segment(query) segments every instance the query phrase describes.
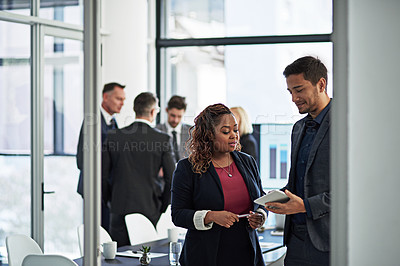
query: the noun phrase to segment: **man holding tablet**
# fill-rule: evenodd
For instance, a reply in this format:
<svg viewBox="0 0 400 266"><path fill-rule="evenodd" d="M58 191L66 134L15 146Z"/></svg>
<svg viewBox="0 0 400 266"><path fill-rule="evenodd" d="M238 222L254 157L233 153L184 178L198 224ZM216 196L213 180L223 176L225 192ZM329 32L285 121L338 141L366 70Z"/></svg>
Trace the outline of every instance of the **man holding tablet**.
<svg viewBox="0 0 400 266"><path fill-rule="evenodd" d="M283 73L286 79L287 88L300 113L308 115L294 124L291 139L291 166L288 184L282 189L290 199L287 203L267 202L266 209L274 213L287 214L284 231L284 243L287 247L287 252L285 260L285 266L296 265L329 265L330 239L330 110L330 99L326 93L327 81L327 69L319 59L309 56L298 59L286 67Z"/></svg>

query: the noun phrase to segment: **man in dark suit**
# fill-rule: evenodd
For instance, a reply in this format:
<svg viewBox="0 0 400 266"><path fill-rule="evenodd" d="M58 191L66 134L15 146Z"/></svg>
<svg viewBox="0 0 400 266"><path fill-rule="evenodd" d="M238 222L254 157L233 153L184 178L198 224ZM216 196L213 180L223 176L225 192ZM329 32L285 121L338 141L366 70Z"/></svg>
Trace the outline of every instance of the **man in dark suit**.
<svg viewBox="0 0 400 266"><path fill-rule="evenodd" d="M327 69L320 60L310 56L306 56L298 59L286 67L283 73L286 78L288 90L292 96L292 100L296 105L301 114L307 114L306 117L295 123L292 131L291 142L291 166L288 184L283 189L290 199L287 203L267 203L267 209L273 212L287 215L284 230L284 242L287 247L287 252L285 260L285 266L296 265L329 265L330 243L330 114L330 99L326 93L327 81Z"/></svg>
<svg viewBox="0 0 400 266"><path fill-rule="evenodd" d="M187 105L185 98L177 95L172 96L168 102L166 110L167 114L167 122L162 124L158 124L156 127L162 131L168 133L172 137L173 145L175 156L177 162L181 159L189 155L186 149L186 142L189 138L189 133L190 125L182 123L182 119L185 113Z"/></svg>
<svg viewBox="0 0 400 266"><path fill-rule="evenodd" d="M169 135L156 129L152 128L151 124L159 111L158 100L152 93L145 92L138 95L134 101L134 109L136 116L134 123L122 129L117 129L114 134L109 134L103 147L102 166L102 185L104 201L110 200L111 204L110 225L110 233L113 240L117 241L118 246L130 245L130 243L124 216L131 213L140 213L146 216L155 226L160 216L167 208L170 203L170 193L172 174L175 168L175 160L171 140ZM158 172L162 167L164 171L164 186L161 193L157 183Z"/></svg>
<svg viewBox="0 0 400 266"><path fill-rule="evenodd" d="M113 82L111 83L105 84L102 92L103 98L100 109L101 135L101 140L103 144L104 142L108 131L112 129L118 128L118 126L115 119L114 114L119 113L124 103L125 98L125 94L124 90L125 86L118 83ZM78 169L81 170L78 183L77 191L83 198L83 153L84 149L83 144L83 125L82 125L79 138L77 150L77 157L76 155ZM101 219L101 226L109 232L109 209L106 202L102 202Z"/></svg>

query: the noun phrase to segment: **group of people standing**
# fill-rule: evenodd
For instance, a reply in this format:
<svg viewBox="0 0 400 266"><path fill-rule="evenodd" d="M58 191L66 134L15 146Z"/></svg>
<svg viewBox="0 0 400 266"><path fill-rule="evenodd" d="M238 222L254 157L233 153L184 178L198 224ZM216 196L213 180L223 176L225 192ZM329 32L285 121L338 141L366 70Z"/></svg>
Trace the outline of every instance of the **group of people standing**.
<svg viewBox="0 0 400 266"><path fill-rule="evenodd" d="M129 213L143 213L155 226L161 214L171 202L172 219L175 225L188 229L180 260L181 265L209 265L213 266L236 265L265 265L256 231L266 221L268 211L287 215L284 232L284 244L288 247L284 265L329 265L330 169L330 99L327 94L327 69L319 59L309 56L298 59L286 67L283 73L286 79L287 89L301 114L308 114L295 124L292 131L291 164L288 184L282 189L290 199L287 203L269 203L265 206L257 205L254 200L265 194L257 166L258 146L252 134L252 128L246 113L242 107L229 108L221 103L207 106L194 120L194 126L181 123L187 106L184 97L173 96L168 103L166 110L168 119L166 123L151 127L160 109L157 98L151 93L141 93L134 99L135 122L121 130L112 120L112 115L119 112L121 108L109 108L125 98L122 85L113 82L114 90L106 90L107 83L104 88L101 114L108 136L103 140L102 159L102 199L104 208L110 207L109 230L112 238L118 242L118 246L130 245L124 218ZM82 131L77 154L78 168L82 167ZM242 218L238 216L242 214L249 214ZM109 113L103 116L103 109ZM106 221L102 219L103 228Z"/></svg>

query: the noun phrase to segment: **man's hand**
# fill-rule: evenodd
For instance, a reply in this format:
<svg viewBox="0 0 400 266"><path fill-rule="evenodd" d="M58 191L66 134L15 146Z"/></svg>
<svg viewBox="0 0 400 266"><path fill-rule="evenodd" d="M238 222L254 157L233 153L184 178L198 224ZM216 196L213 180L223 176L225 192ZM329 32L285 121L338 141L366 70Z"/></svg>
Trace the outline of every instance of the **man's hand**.
<svg viewBox="0 0 400 266"><path fill-rule="evenodd" d="M280 203L274 202L266 203L266 209L274 213L281 214L290 214L305 213L306 211L303 200L299 197L293 194L288 190L283 191L290 199L288 202L284 203Z"/></svg>
<svg viewBox="0 0 400 266"><path fill-rule="evenodd" d="M230 228L234 223L239 221L239 219L237 215L233 213L226 211L208 211L204 219L204 224L209 224L210 222L214 222L219 225L228 228Z"/></svg>

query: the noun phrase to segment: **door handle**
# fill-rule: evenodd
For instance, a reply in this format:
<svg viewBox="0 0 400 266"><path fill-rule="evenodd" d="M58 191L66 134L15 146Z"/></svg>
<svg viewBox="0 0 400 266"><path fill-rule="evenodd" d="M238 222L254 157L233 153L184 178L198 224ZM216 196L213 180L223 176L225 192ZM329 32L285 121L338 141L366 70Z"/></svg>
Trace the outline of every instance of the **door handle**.
<svg viewBox="0 0 400 266"><path fill-rule="evenodd" d="M44 195L47 194L53 194L56 192L54 191L44 191L44 184L42 181L42 211L44 211Z"/></svg>

